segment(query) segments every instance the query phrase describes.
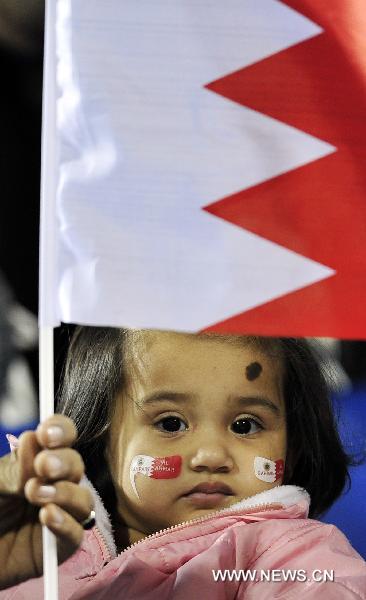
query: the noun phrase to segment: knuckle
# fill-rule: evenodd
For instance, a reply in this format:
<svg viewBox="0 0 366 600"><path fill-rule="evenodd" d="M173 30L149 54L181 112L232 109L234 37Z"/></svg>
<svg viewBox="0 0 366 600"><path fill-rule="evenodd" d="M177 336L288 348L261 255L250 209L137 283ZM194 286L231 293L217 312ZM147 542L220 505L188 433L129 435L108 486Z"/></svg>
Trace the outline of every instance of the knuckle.
<svg viewBox="0 0 366 600"><path fill-rule="evenodd" d="M93 508L93 502L92 497L88 490L75 483L67 482L62 481L55 484L56 492L56 496L55 500L59 506L63 507L68 512L79 515L79 514L88 516Z"/></svg>
<svg viewBox="0 0 366 600"><path fill-rule="evenodd" d="M66 511L68 506L72 506L77 500L77 495L75 489L75 484L68 481L60 481L55 483L57 504L64 507Z"/></svg>
<svg viewBox="0 0 366 600"><path fill-rule="evenodd" d="M33 432L29 430L26 430L22 432L18 438L18 441L24 443L24 440L28 438Z"/></svg>
<svg viewBox="0 0 366 600"><path fill-rule="evenodd" d="M75 480L79 481L84 473L85 471L85 467L84 462L81 456L78 451L74 450L71 450L72 454L69 459L73 462L72 463L73 468L72 469Z"/></svg>
<svg viewBox="0 0 366 600"><path fill-rule="evenodd" d="M81 496L83 510L83 514L84 514L86 519L90 514L90 513L94 508L94 503L93 498L89 490L85 488L81 488L82 492L82 498Z"/></svg>
<svg viewBox="0 0 366 600"><path fill-rule="evenodd" d="M35 435L33 431L27 430L23 432L22 432L18 438L18 445L17 450L20 451L24 450L23 449L28 447L33 441L34 435Z"/></svg>
<svg viewBox="0 0 366 600"><path fill-rule="evenodd" d="M93 500L87 489L79 487L78 500L77 502L80 515L82 519L87 518L90 514L90 513L93 508Z"/></svg>
<svg viewBox="0 0 366 600"><path fill-rule="evenodd" d="M70 515L67 515L65 520L64 533L72 544L76 547L80 546L83 536L83 529L79 523Z"/></svg>
<svg viewBox="0 0 366 600"><path fill-rule="evenodd" d="M54 484L55 490L56 488L55 503L61 506L67 506L72 500L72 494L69 489L68 484L68 482L60 481Z"/></svg>
<svg viewBox="0 0 366 600"><path fill-rule="evenodd" d="M78 465L80 470L81 470L83 474L85 470L85 465L83 460L81 456L78 452L74 451L77 453L78 461Z"/></svg>

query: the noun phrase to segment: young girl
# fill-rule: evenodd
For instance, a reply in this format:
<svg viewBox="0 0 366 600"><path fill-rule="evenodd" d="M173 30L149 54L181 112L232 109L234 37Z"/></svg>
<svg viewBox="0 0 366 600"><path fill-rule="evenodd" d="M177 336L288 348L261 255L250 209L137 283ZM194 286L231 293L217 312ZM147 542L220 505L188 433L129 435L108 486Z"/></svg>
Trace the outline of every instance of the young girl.
<svg viewBox="0 0 366 600"><path fill-rule="evenodd" d="M59 409L77 424L78 437L73 450L66 448L74 442L69 421L56 415L46 431L44 424L36 434L26 434L20 442L17 461L24 461L25 447L34 446L27 459L33 463L33 477L28 477L24 494L33 505L42 506L40 517L64 544L62 559L81 541L81 522L89 526L90 496L94 498L96 526L86 532L80 548L60 568L60 599L103 598L143 599L230 598L249 599L290 598L366 599L366 564L336 528L306 517L319 515L339 496L346 482L348 461L335 428L322 373L306 342L299 340L118 330L86 327L77 329L69 351ZM0 592L0 599L42 598L42 579L32 579ZM83 471L76 450L83 458L87 478L77 485ZM34 575L39 567L39 537L36 542ZM29 577L24 568L18 579Z"/></svg>

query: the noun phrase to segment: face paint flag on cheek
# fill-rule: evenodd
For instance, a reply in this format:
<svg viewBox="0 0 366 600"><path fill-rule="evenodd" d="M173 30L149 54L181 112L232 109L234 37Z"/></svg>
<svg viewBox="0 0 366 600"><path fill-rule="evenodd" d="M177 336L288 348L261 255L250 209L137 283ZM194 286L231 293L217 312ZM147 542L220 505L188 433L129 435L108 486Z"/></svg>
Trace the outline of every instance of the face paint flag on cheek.
<svg viewBox="0 0 366 600"><path fill-rule="evenodd" d="M254 472L256 477L261 480L268 483L273 483L282 477L284 472L284 461L281 459L275 461L262 457L254 457Z"/></svg>
<svg viewBox="0 0 366 600"><path fill-rule="evenodd" d="M181 471L182 459L180 455L164 457L153 457L146 455L137 455L132 459L130 467L130 478L131 484L138 498L139 498L135 482L135 476L139 473L154 479L169 479L178 477Z"/></svg>

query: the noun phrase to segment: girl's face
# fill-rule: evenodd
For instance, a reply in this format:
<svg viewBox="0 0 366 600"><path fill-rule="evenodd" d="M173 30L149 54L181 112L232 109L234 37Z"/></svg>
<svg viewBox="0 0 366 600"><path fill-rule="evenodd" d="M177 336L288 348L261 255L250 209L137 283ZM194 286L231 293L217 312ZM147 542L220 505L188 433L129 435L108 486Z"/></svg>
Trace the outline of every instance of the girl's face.
<svg viewBox="0 0 366 600"><path fill-rule="evenodd" d="M282 478L274 483L267 483L257 478L253 466L255 457L264 457L274 461L286 458L286 428L285 409L282 388L282 364L264 354L253 345L242 341L172 333L151 332L141 334L140 342L133 344L128 386L117 401L113 418L107 455L118 498L118 512L128 529L135 531L134 540L159 530L227 507L244 498L281 484ZM170 479L155 479L140 473L134 474L137 495L133 488L130 477L131 462L138 455L157 457L180 456L182 461L180 475ZM192 492L193 488L202 484L200 490Z"/></svg>

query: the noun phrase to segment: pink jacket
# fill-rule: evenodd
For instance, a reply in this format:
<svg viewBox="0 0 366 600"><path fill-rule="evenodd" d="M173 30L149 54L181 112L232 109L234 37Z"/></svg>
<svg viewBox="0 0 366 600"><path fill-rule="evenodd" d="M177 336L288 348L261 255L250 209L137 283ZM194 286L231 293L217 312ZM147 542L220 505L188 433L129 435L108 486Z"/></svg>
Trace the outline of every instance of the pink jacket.
<svg viewBox="0 0 366 600"><path fill-rule="evenodd" d="M82 546L74 555L59 568L60 588L60 600L102 599L145 600L228 599L262 600L283 599L366 600L366 564L336 527L308 519L309 497L305 491L294 486L280 486L246 499L225 510L204 518L179 525L158 533L132 546L117 556L108 517L100 501L96 497L97 527L86 533ZM0 600L37 600L43 598L42 579L35 579L0 592Z"/></svg>

